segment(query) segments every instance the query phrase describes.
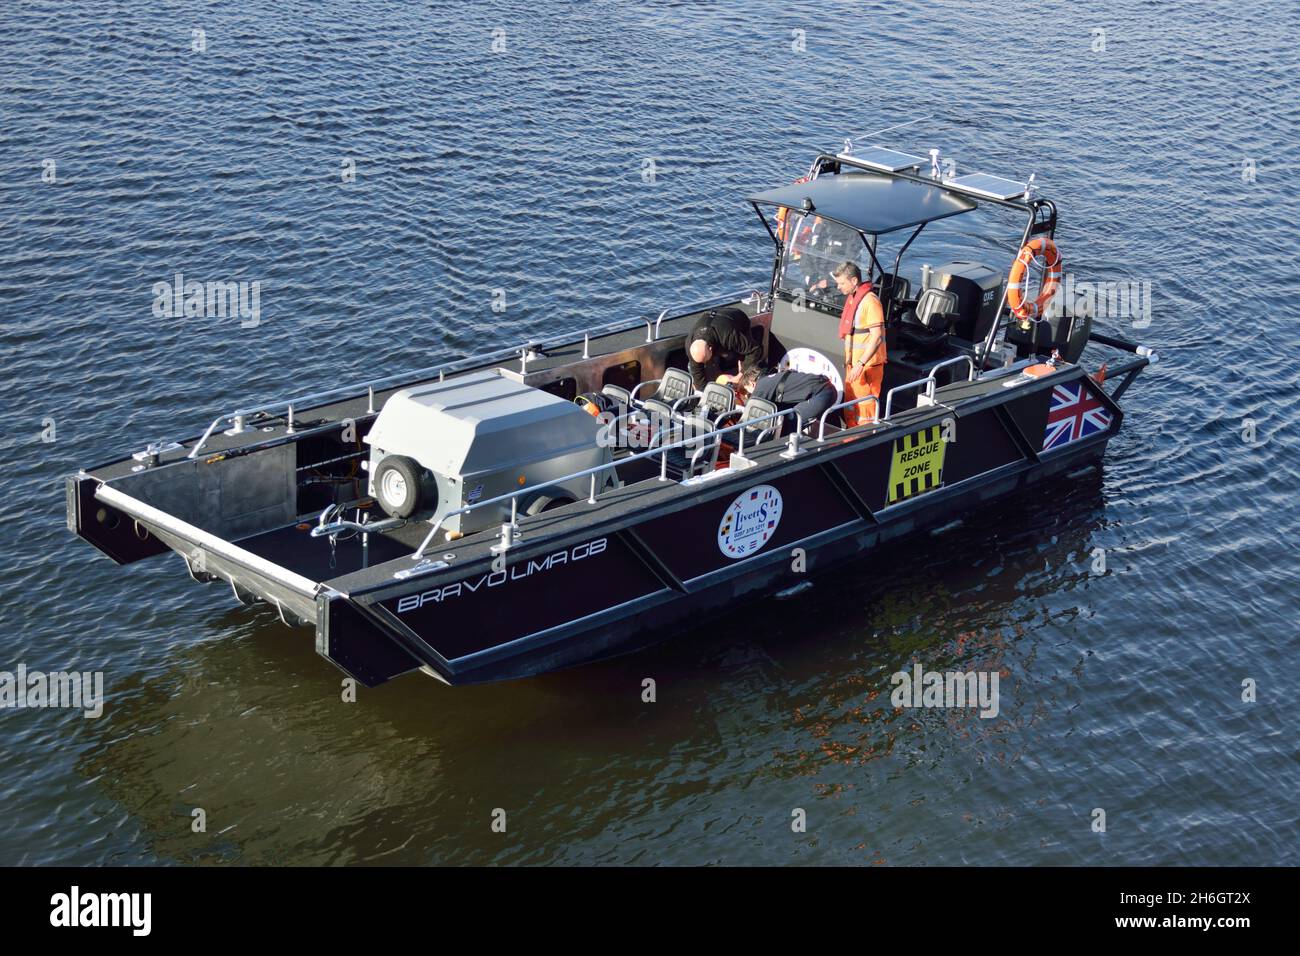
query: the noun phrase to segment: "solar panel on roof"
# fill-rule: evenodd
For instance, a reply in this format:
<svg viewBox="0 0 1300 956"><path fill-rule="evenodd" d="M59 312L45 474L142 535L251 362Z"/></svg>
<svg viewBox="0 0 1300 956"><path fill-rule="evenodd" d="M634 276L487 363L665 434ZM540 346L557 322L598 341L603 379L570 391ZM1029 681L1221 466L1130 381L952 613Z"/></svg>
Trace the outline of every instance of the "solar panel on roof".
<svg viewBox="0 0 1300 956"><path fill-rule="evenodd" d="M1007 200L1023 195L1027 187L1026 183L982 173L976 173L943 180L944 185L996 199Z"/></svg>
<svg viewBox="0 0 1300 956"><path fill-rule="evenodd" d="M868 146L855 151L850 158L867 166L889 172L897 172L916 167L926 162L925 158L878 146Z"/></svg>

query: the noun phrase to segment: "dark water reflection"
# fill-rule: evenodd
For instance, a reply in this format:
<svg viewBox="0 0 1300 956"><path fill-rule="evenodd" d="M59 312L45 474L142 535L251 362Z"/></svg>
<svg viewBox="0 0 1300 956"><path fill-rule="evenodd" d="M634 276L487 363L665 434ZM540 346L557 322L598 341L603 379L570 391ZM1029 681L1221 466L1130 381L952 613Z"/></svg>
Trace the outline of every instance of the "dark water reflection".
<svg viewBox="0 0 1300 956"><path fill-rule="evenodd" d="M113 721L97 723L77 766L141 821L154 853L180 862L357 862L644 861L665 859L656 839L681 827L697 831L696 848L735 862L730 836L741 830L748 853L825 857L819 840L793 839L783 818L795 805L834 818L849 830L877 817L882 790L904 775L941 772L954 751L969 771L1015 767L1037 722L1064 718L1078 702L1086 652L1040 658L1036 631L1045 615L1059 627L1078 619L1077 607L1013 612L1067 592L1087 579L1087 543L1103 516L1100 478L1093 477L1053 508L1006 509L944 535L945 547L977 557L960 575L936 564L932 539L903 544L886 570L860 560L793 601L759 603L719 626L688 631L652 651L532 680L451 690L417 675L344 703L338 674L322 667L305 632L285 630L272 614L233 610L214 616L192 646L177 650L164 672L128 689L114 702ZM997 720L983 721L972 712L896 711L889 703L889 674L916 661L931 669L1001 671L1002 711ZM857 852L841 848L828 859L885 853L891 825ZM789 794L790 806L750 806L756 787ZM492 833L488 822L496 806L507 811L508 835ZM193 807L205 810L207 831L196 835L188 825ZM641 680L656 680L658 702L642 703ZM666 806L683 818L658 831ZM610 830L624 834L609 847Z"/></svg>

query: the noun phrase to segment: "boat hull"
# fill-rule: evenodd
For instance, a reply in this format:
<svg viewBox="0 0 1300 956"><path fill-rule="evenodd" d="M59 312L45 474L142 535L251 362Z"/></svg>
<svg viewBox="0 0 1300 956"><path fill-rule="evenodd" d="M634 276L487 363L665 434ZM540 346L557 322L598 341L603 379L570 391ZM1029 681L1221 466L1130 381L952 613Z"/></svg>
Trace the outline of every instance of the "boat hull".
<svg viewBox="0 0 1300 956"><path fill-rule="evenodd" d="M939 408L928 418L919 414L908 434L931 434L947 417L964 439L948 445L947 477L933 489L891 504L887 484L897 439L892 433L847 444L838 454L816 462L809 453L701 485L693 501L662 506L648 502L631 518L593 523L574 534L546 538L532 546L527 535L507 561L497 557L348 593L322 594L317 650L365 682L375 684L417 666L453 685L526 677L640 649L737 607L837 570L847 561L869 557L889 541L944 526L1007 498L1039 494L1035 487L1099 462L1120 421L1117 409L1110 429L1044 455L1034 450L1022 427L1042 430L1036 406L1048 398L1039 388L1019 399L1019 415L1004 403L963 418ZM740 499L769 490L780 498L780 516L770 536L741 558L726 552L728 519ZM381 659L369 661L369 652L381 648Z"/></svg>
<svg viewBox="0 0 1300 956"><path fill-rule="evenodd" d="M430 544L425 558L413 559L427 526L411 526L401 535L375 534L366 553L356 536L333 543L311 536L281 477L297 436L286 433L247 448L141 471L127 463L68 478L68 527L121 564L175 550L195 580L225 582L240 602L265 601L286 624L314 626L318 652L359 682L372 687L417 670L453 685L524 677L634 651L727 612L837 570L849 560L889 554L888 541L938 528L1016 496L1045 495L1038 487L1098 462L1124 419L1117 403L1077 366L1066 366L1042 379L996 373L938 388L933 401L899 411L873 426L806 439L798 450L774 440L733 459L731 467L685 482L649 478L520 522L518 539L503 553L490 532ZM1063 390L1089 398L1104 425L1062 441L1055 409ZM273 493L253 497L246 488L259 483Z"/></svg>

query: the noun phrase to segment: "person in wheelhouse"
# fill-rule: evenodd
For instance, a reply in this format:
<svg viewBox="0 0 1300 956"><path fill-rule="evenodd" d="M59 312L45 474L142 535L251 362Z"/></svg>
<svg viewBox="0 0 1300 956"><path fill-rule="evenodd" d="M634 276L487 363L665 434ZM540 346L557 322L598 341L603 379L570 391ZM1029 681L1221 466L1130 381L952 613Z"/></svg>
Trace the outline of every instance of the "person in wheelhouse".
<svg viewBox="0 0 1300 956"><path fill-rule="evenodd" d="M846 428L878 418L878 404L887 356L885 343L883 308L869 281L863 282L860 267L852 261L844 261L832 272L837 288L846 300L842 310L838 332L845 345L845 366L844 391L846 400L873 397L876 403L866 401L846 407L842 413Z"/></svg>

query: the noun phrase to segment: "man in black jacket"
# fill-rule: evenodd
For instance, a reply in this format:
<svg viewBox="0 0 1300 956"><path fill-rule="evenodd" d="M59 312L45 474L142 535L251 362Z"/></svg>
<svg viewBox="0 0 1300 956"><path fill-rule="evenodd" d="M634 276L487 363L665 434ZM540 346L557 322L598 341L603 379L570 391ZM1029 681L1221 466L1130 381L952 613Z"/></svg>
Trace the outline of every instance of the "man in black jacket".
<svg viewBox="0 0 1300 956"><path fill-rule="evenodd" d="M758 369L762 361L761 340L757 341L750 335L750 319L740 309L728 308L711 311L697 324L688 337L689 370L696 389L701 390L708 382L717 380L725 369L736 368L736 373L726 373L726 380L734 385L745 372Z"/></svg>
<svg viewBox="0 0 1300 956"><path fill-rule="evenodd" d="M771 401L782 411L793 408L805 427L815 426L824 412L835 404L836 388L828 378L819 374L795 371L791 369L761 376L756 371L741 377L741 386L749 391L752 397ZM787 424L787 428L792 427L794 423L791 419Z"/></svg>

